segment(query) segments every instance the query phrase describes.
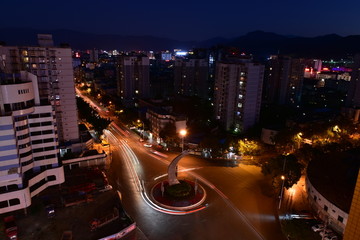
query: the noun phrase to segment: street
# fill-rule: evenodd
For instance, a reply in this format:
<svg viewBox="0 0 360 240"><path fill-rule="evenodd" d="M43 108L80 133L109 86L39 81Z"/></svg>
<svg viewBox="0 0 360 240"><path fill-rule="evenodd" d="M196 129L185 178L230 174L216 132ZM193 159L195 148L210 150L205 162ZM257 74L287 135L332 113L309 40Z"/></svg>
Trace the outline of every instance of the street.
<svg viewBox="0 0 360 240"><path fill-rule="evenodd" d="M277 212L274 198L270 195L271 191L270 181L263 176L258 167L242 165L234 168L217 166L206 161L192 156L186 156L179 163L179 177L193 179L197 178L206 191L208 207L201 211L187 215L177 216L162 213L152 208L144 198L144 194L148 194L153 185L166 177L167 165L177 154L168 154L166 158L152 153L139 142L137 137L113 124L106 133L108 140L113 148L113 159L109 171L109 178L113 186L122 192L124 208L136 222L138 227L149 240L174 239L274 239L284 239L276 217Z"/></svg>

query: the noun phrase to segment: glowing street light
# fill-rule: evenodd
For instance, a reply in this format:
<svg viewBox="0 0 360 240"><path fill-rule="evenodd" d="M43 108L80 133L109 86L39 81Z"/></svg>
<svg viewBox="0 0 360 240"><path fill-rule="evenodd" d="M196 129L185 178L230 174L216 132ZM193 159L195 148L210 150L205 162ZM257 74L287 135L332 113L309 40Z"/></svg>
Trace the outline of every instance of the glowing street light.
<svg viewBox="0 0 360 240"><path fill-rule="evenodd" d="M143 120L142 122L139 118L137 121L137 123L140 123L143 129L142 130L141 134L141 138L144 139L144 125Z"/></svg>
<svg viewBox="0 0 360 240"><path fill-rule="evenodd" d="M180 133L179 131L181 138L182 136L182 151L184 151L184 137L185 137L187 133L186 129L182 129L181 131L180 129Z"/></svg>
<svg viewBox="0 0 360 240"><path fill-rule="evenodd" d="M280 209L281 205L281 203L283 195L284 184L285 180L285 176L283 174L281 177L282 181L282 185L280 194L279 199L279 204L278 209Z"/></svg>

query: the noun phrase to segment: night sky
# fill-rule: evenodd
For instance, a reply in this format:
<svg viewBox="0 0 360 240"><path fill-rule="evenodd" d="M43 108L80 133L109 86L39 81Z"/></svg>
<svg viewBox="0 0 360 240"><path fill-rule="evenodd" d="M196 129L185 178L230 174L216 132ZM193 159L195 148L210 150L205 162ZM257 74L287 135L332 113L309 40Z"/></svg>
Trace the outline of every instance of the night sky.
<svg viewBox="0 0 360 240"><path fill-rule="evenodd" d="M360 34L360 1L355 0L329 1L322 0L312 1L278 0L250 0L246 1L238 0L185 0L179 1L169 0L165 1L161 0L90 0L86 1L78 0L45 1L41 0L30 1L26 0L3 0L0 5L1 13L1 20L0 27L28 27L44 30L67 29L93 33L103 33L127 35L149 35L184 40L204 40L214 37L235 37L243 35L250 31L261 30L286 35L304 36L309 37L335 33L343 36Z"/></svg>

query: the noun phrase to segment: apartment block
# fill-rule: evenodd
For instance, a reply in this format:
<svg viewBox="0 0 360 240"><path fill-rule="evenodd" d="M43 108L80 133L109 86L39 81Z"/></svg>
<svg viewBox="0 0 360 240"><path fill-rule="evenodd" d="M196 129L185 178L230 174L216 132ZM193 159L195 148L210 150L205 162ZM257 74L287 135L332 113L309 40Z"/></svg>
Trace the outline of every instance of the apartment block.
<svg viewBox="0 0 360 240"><path fill-rule="evenodd" d="M251 60L241 59L237 60L217 62L216 68L214 94L215 114L216 119L228 130L233 130L236 132L240 132L245 131L258 122L259 118L261 104L262 88L264 72L264 66L260 64L252 62Z"/></svg>
<svg viewBox="0 0 360 240"><path fill-rule="evenodd" d="M209 62L205 59L176 59L174 65L175 65L174 74L174 84L175 92L180 95L185 96L197 96L204 99L208 99L210 90L209 89Z"/></svg>
<svg viewBox="0 0 360 240"><path fill-rule="evenodd" d="M49 186L60 184L64 182L64 174L63 167L59 164L58 155L59 151L56 119L55 112L52 105L41 101L40 89L38 85L38 80L36 76L28 72L23 71L15 74L7 74L0 71L0 214L25 208L31 205L31 199Z"/></svg>
<svg viewBox="0 0 360 240"><path fill-rule="evenodd" d="M148 98L150 95L149 67L149 57L142 55L122 55L118 56L117 67L118 71L117 78L117 83L118 95L123 103L129 106L133 106L136 99L141 98Z"/></svg>
<svg viewBox="0 0 360 240"><path fill-rule="evenodd" d="M22 70L27 71L37 76L39 96L41 104L51 104L55 113L59 141L61 145L68 142L74 143L79 142L78 120L77 113L73 72L72 63L72 57L71 48L53 47L53 43L51 35L46 35L38 34L39 46L35 47L4 46L0 46L0 61L3 71L7 73L17 73Z"/></svg>

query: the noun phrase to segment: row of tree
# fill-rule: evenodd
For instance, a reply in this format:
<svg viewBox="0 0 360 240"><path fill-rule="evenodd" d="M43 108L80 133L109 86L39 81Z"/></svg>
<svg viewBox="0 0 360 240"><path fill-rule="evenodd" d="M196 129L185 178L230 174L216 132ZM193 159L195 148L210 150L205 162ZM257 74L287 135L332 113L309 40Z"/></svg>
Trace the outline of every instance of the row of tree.
<svg viewBox="0 0 360 240"><path fill-rule="evenodd" d="M107 128L107 126L112 122L108 119L103 118L93 109L92 109L90 105L81 98L77 97L76 99L79 116L80 119L84 119L90 124L94 127L93 128L98 135L98 136L102 134L102 130Z"/></svg>

